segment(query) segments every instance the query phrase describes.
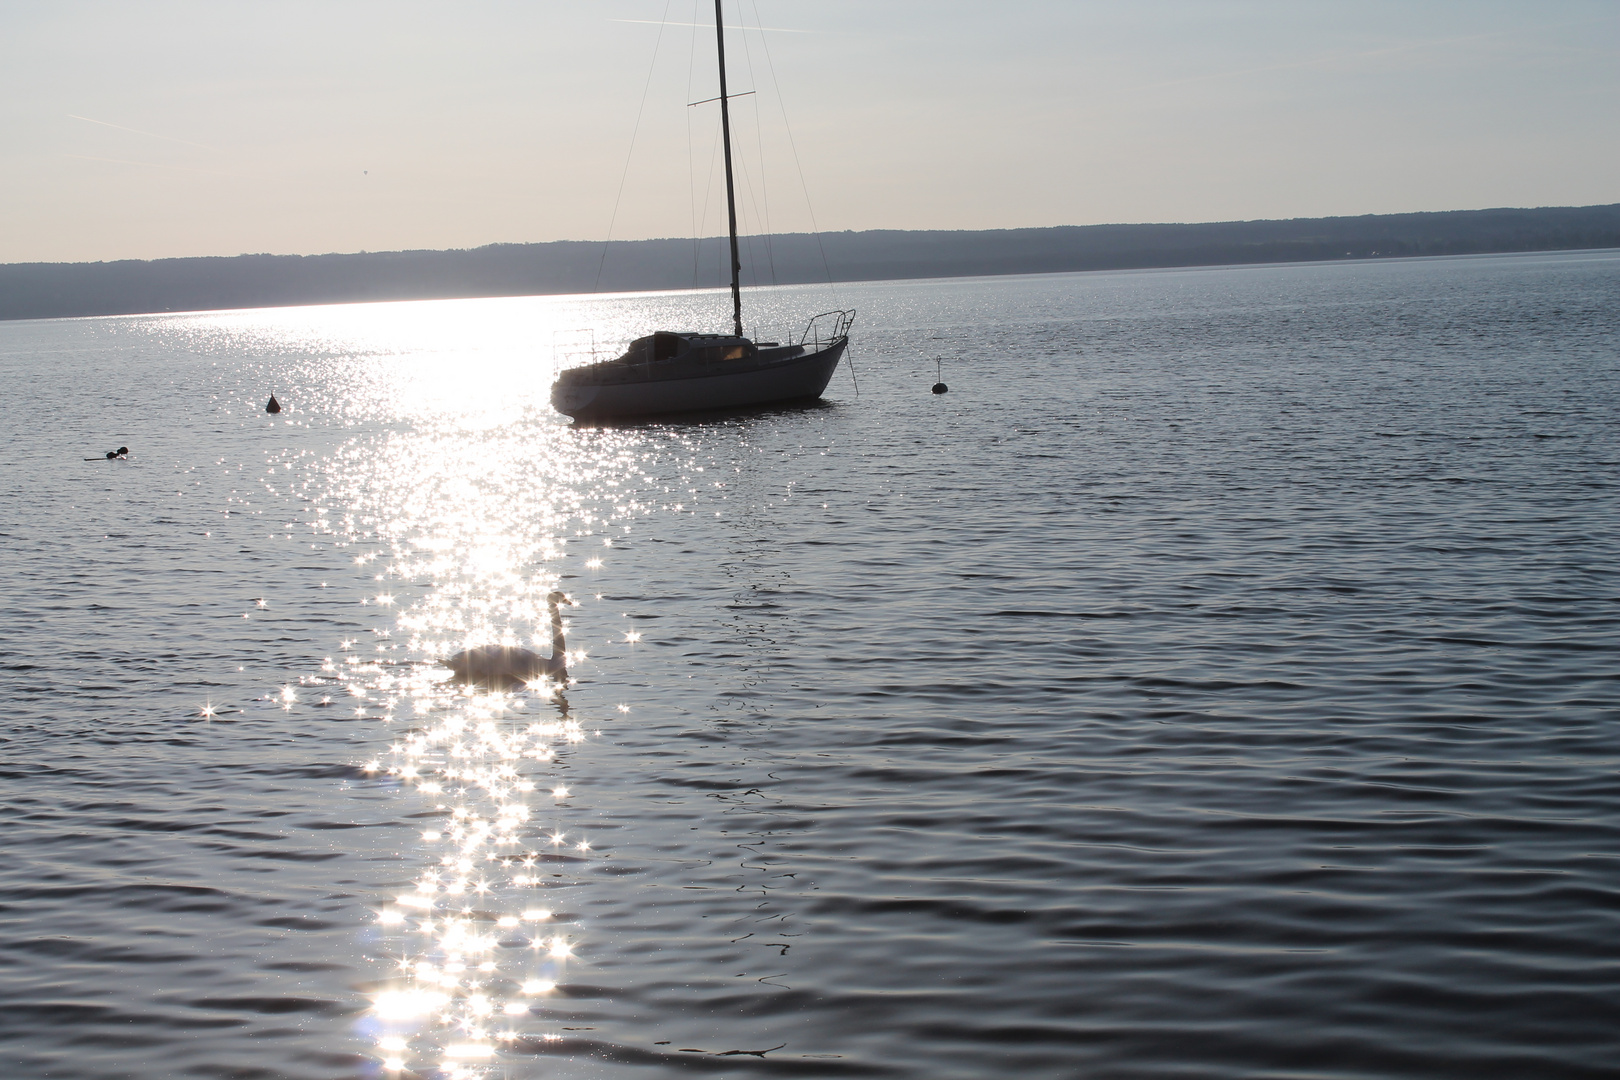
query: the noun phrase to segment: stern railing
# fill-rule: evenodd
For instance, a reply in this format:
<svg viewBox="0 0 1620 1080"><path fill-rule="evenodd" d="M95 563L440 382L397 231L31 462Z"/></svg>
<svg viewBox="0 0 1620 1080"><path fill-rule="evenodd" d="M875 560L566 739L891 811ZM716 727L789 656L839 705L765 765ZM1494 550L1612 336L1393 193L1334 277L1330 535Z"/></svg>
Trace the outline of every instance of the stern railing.
<svg viewBox="0 0 1620 1080"><path fill-rule="evenodd" d="M825 312L811 318L797 343L801 346L819 348L833 343L842 338L846 338L856 316L856 311L852 309Z"/></svg>

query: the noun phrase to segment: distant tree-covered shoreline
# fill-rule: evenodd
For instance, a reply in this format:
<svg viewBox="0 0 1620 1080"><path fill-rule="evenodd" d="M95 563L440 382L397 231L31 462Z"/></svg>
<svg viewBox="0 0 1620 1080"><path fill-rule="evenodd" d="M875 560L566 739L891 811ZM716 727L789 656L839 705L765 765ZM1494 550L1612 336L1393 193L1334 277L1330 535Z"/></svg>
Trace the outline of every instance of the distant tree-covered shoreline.
<svg viewBox="0 0 1620 1080"><path fill-rule="evenodd" d="M874 231L747 237L744 242L745 281L754 284L879 280L1608 248L1620 247L1620 203L1601 206L1463 211L1191 224L1102 225L980 231ZM87 263L0 264L0 320L211 310L372 301L710 288L725 282L723 239L493 244L476 249L289 256L260 255Z"/></svg>

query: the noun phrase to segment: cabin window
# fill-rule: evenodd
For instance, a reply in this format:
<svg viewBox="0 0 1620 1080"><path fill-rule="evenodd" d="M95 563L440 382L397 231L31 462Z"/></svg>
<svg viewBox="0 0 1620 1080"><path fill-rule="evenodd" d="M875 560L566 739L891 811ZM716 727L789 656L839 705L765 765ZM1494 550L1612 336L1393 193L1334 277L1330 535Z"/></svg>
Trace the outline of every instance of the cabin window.
<svg viewBox="0 0 1620 1080"><path fill-rule="evenodd" d="M678 353L680 345L680 338L673 334L655 334L653 338L653 360L660 361L671 359Z"/></svg>

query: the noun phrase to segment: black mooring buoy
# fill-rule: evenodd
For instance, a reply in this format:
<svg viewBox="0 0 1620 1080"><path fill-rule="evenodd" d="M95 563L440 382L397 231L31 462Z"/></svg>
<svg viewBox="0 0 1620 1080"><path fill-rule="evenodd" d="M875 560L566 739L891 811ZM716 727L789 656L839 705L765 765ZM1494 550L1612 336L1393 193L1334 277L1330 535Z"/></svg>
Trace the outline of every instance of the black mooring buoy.
<svg viewBox="0 0 1620 1080"><path fill-rule="evenodd" d="M942 375L942 360L936 357L936 374L938 381L931 388L931 392L936 395L945 394L948 390L947 385L943 382Z"/></svg>
<svg viewBox="0 0 1620 1080"><path fill-rule="evenodd" d="M936 395L948 392L948 388L946 384L942 382L937 382L932 386L931 391Z"/></svg>
<svg viewBox="0 0 1620 1080"><path fill-rule="evenodd" d="M281 412L281 406L274 395L272 394L265 408L265 412L273 414Z"/></svg>

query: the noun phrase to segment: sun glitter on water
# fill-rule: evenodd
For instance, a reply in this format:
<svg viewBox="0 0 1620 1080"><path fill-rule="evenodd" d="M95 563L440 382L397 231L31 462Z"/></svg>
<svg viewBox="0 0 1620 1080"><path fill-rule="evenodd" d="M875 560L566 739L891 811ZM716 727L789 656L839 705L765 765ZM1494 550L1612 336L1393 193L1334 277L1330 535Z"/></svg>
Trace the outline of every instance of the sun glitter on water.
<svg viewBox="0 0 1620 1080"><path fill-rule="evenodd" d="M470 349L462 335L466 317L437 304L226 315L180 324L266 355L303 355L314 368L301 380L333 388L329 400L308 405L342 418L344 424L381 423L316 460L294 447L266 454L265 492L300 507L284 534L304 529L353 565L358 609L373 639L346 627L332 658L275 699L286 711L323 708L342 698L357 718L383 724L387 746L358 773L399 787L399 818L434 817L400 853L415 873L375 906L379 947L392 971L361 1023L384 1070L470 1078L496 1066L503 1048L557 1037L545 1003L566 992L569 970L591 959L581 872L605 855L577 824L589 809L588 794L566 780L574 757L590 749L568 686L541 679L515 692L485 693L452 686L432 662L480 645L505 645L546 652L552 647L546 598L570 577L596 579L609 572L604 554L625 548L640 520L693 493L672 477L696 467L682 433L573 429L545 403L554 367L537 361L557 326L595 322L567 304L479 304L488 332ZM569 675L589 674L589 649L569 638ZM300 382L299 371L276 371L284 386Z"/></svg>
<svg viewBox="0 0 1620 1080"><path fill-rule="evenodd" d="M570 933L554 924L551 909L532 902L536 891L563 884L567 866L539 846L531 795L538 786L528 769L556 769L558 749L584 740L577 720L558 704L556 716L530 722L523 695L482 694L433 682L424 674L409 692L410 707L426 722L408 730L390 747L385 772L416 789L417 796L444 816L443 827L421 831L421 869L412 887L395 895L378 913L378 923L394 935L396 975L374 1001L379 1055L388 1069L427 1066L447 1073L495 1058L500 1045L545 1032L528 1032L520 1025L536 1018L535 1004L557 988L581 944L577 926Z"/></svg>
<svg viewBox="0 0 1620 1080"><path fill-rule="evenodd" d="M578 477L552 477L550 487L537 484L530 469L508 475L516 494L494 483L484 463L455 480L447 462L424 460L419 447L401 483L429 483L438 493L459 490L463 500L400 499L429 513L392 544L394 559L380 575L396 585L372 598L372 610L389 613L408 638L407 657L396 661L389 645L367 660L350 650L345 678L356 696L377 698L384 715L405 721L379 762L379 774L399 783L442 823L420 832L415 880L379 908L378 927L385 935L396 974L376 997L369 1021L383 1068L473 1078L494 1067L504 1049L549 1036L547 1003L566 983L570 968L589 959L589 941L579 922L578 898L566 906L577 913L559 921L556 903L536 904L540 894L576 887L583 861L596 857L592 842L557 819L579 803L575 786L562 780L571 756L588 746L587 733L563 696L569 688L542 678L515 693L481 692L439 681L448 672L408 662L486 643L545 648L546 600L568 563L571 532L606 526L601 511L566 504ZM571 673L582 669L590 650L568 648ZM552 527L531 531L519 523L526 518ZM512 512L524 499L534 508L530 514Z"/></svg>

